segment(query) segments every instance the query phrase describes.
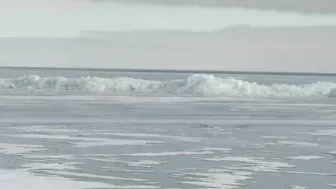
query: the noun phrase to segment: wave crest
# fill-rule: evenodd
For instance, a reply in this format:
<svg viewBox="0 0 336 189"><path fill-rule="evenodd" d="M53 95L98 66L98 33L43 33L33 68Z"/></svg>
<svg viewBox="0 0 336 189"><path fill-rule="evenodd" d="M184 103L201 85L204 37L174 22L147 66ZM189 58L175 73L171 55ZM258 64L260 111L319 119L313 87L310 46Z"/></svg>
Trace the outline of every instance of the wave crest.
<svg viewBox="0 0 336 189"><path fill-rule="evenodd" d="M336 83L328 82L320 82L303 85L291 85L283 84L261 85L254 82L250 82L233 78L217 78L212 75L196 74L184 79L165 81L154 81L124 77L107 78L93 77L68 78L62 77L41 77L37 75L27 75L12 79L0 79L0 89L5 90L43 91L51 91L55 92L70 91L92 92L107 93L119 93L121 92L131 94L137 93L146 94L182 95L213 96L239 96L262 97L302 97L325 96L332 96L332 94L336 92Z"/></svg>

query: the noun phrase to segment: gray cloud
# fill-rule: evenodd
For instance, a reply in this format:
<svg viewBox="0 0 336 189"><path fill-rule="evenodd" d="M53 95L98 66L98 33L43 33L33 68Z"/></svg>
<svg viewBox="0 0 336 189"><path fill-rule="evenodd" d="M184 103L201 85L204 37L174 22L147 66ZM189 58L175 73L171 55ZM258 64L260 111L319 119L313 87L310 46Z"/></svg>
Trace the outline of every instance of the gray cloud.
<svg viewBox="0 0 336 189"><path fill-rule="evenodd" d="M174 5L195 5L213 7L238 7L265 10L290 11L312 13L336 13L336 0L90 0L93 2L111 2L134 3L147 3L151 4Z"/></svg>

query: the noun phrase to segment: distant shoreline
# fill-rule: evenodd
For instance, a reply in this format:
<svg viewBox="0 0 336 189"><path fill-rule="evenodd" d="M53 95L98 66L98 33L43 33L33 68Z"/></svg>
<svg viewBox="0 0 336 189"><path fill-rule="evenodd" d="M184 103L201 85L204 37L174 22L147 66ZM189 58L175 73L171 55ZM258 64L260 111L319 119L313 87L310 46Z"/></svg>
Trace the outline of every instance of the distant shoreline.
<svg viewBox="0 0 336 189"><path fill-rule="evenodd" d="M0 70L16 70L20 69L31 70L57 70L62 71L69 70L84 71L105 72L132 72L153 73L185 73L198 74L196 73L203 74L235 74L256 75L291 75L312 76L336 76L336 73L325 73L303 72L278 72L256 71L226 71L204 70L176 70L154 69L124 69L102 68L80 68L68 67L70 68L62 67L11 67L5 66L7 67L0 67Z"/></svg>

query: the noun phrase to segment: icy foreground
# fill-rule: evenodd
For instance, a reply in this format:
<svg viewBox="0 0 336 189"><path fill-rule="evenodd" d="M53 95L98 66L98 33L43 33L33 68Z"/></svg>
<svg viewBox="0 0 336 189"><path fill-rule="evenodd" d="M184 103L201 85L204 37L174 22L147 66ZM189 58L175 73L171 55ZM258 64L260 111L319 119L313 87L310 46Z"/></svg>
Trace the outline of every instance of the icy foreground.
<svg viewBox="0 0 336 189"><path fill-rule="evenodd" d="M81 94L68 96L57 95L0 95L0 118L1 122L0 133L0 189L70 189L153 188L179 188L183 189L206 188L231 189L239 188L256 189L283 188L316 188L331 189L335 188L336 152L336 105L333 98L297 100L271 100L235 98L175 97L124 97L97 95L90 96Z"/></svg>
<svg viewBox="0 0 336 189"><path fill-rule="evenodd" d="M296 98L300 97L335 96L336 83L330 82L319 82L308 84L297 85L281 84L274 83L269 85L265 85L234 78L233 77L221 78L212 75L200 74L196 74L184 79L180 79L165 81L156 81L125 77L104 78L98 77L83 77L77 78L55 77L41 77L37 75L27 75L12 79L0 79L0 90L4 90L12 92L29 91L52 92L65 92L69 91L82 92L90 92L101 93L118 94L122 93L133 96L137 94L154 94L159 95L188 96L192 95L203 96L237 96L260 97L280 97L285 98L292 97Z"/></svg>

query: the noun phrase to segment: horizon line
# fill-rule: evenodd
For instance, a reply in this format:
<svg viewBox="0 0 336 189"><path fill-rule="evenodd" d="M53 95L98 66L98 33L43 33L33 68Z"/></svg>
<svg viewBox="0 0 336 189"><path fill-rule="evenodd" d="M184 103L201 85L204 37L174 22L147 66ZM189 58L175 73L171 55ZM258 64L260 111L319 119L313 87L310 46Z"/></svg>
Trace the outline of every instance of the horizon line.
<svg viewBox="0 0 336 189"><path fill-rule="evenodd" d="M155 73L153 72L160 73L193 73L216 74L236 74L259 75L302 75L302 76L306 75L313 76L311 75L320 76L336 76L336 72L286 72L282 71L278 72L274 71L246 71L230 70L232 71L226 70L228 71L222 70L188 70L180 69L182 70L170 69L141 69L137 68L133 69L129 68L92 68L86 67L82 68L76 67L38 67L30 66L32 67L26 66L28 67L18 66L0 66L0 69L25 69L46 70L50 69L55 70L67 70L90 71L94 71L117 72L132 72Z"/></svg>

